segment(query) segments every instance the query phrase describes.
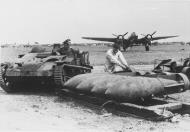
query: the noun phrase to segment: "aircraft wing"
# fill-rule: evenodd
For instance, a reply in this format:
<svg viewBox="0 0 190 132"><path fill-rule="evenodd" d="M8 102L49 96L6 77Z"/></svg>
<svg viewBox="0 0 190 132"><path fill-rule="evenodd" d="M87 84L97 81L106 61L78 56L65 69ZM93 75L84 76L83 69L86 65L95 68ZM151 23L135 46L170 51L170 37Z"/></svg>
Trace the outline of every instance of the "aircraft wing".
<svg viewBox="0 0 190 132"><path fill-rule="evenodd" d="M170 38L177 37L179 36L164 36L162 37L156 37L152 38L152 41L161 39L165 39Z"/></svg>
<svg viewBox="0 0 190 132"><path fill-rule="evenodd" d="M106 38L92 37L82 37L83 39L87 39L92 40L101 41L112 42L116 42L116 38Z"/></svg>

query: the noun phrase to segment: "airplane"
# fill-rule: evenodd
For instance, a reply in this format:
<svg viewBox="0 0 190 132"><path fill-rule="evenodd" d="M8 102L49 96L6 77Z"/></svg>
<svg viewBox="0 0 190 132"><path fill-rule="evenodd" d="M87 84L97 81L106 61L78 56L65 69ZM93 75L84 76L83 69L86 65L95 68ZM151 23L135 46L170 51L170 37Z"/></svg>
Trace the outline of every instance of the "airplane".
<svg viewBox="0 0 190 132"><path fill-rule="evenodd" d="M115 38L110 38L94 37L81 37L84 39L94 40L99 41L103 41L117 43L121 45L119 46L122 46L125 52L128 47L132 47L134 44L141 45L141 44L145 46L145 50L148 51L150 50L151 42L152 41L161 39L165 39L169 38L178 37L178 35L174 36L167 36L157 37L153 37L153 35L157 32L155 31L151 34L146 34L148 35L140 34L144 36L145 37L139 38L138 37L135 32L132 32L130 36L126 39L124 38L128 33L127 31L126 33L122 35L119 35L111 34L115 36Z"/></svg>

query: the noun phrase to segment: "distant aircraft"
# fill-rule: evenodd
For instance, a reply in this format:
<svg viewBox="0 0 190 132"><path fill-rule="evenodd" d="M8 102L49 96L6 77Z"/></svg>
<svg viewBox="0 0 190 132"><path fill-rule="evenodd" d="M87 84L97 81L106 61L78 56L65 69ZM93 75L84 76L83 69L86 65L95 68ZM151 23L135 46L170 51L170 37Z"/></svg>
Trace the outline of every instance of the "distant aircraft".
<svg viewBox="0 0 190 132"><path fill-rule="evenodd" d="M128 34L128 32L122 35L118 35L112 34L116 37L114 38L110 38L94 37L81 37L84 39L94 40L99 41L114 42L119 43L122 47L125 52L128 47L132 47L135 44L139 45L141 44L145 46L145 50L148 51L149 51L151 45L151 41L162 39L172 38L175 37L179 37L177 36L167 36L157 37L153 37L153 36L156 32L156 31L151 34L143 35L144 34L140 34L144 36L145 37L139 38L138 37L135 32L131 33L131 34L127 39L123 38Z"/></svg>

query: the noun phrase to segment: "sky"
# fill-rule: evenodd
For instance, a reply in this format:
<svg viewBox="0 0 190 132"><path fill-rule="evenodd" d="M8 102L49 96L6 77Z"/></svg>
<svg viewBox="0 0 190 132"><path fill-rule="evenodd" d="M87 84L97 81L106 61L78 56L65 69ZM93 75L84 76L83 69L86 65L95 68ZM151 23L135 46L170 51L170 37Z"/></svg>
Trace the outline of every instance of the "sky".
<svg viewBox="0 0 190 132"><path fill-rule="evenodd" d="M141 34L147 34L156 31L158 32L154 36L180 35L180 37L171 39L163 40L166 41L190 41L190 0L0 0L0 43L32 43L36 42L43 43L55 43L62 42L69 37L73 43L94 42L92 41L82 39L83 36L98 37L113 37L113 34L121 34L135 32L141 37Z"/></svg>

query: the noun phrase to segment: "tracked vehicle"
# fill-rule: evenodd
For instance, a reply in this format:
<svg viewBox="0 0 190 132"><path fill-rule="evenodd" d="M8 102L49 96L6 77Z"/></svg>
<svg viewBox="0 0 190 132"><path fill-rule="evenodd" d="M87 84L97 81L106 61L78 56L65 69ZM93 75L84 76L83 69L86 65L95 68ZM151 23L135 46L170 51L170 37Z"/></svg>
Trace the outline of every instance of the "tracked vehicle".
<svg viewBox="0 0 190 132"><path fill-rule="evenodd" d="M46 52L41 48L36 48L36 47L31 50L31 52L23 55L19 55L18 60L13 63L5 63L1 64L0 79L0 85L3 90L7 92L12 92L19 91L19 89L23 84L26 88L30 86L38 85L47 86L51 86L56 90L63 86L64 82L70 78L76 75L91 72L92 67L89 62L89 53L87 52L81 52L77 51L73 52L73 56L71 57L64 55L57 55L51 52ZM56 49L58 45L54 45L54 47L52 51Z"/></svg>

